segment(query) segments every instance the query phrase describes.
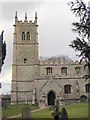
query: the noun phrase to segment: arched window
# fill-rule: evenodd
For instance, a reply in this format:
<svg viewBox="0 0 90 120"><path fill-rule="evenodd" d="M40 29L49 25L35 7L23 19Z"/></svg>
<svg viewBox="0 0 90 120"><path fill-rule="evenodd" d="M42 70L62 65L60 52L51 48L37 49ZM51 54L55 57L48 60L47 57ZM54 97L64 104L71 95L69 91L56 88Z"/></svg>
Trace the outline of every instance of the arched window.
<svg viewBox="0 0 90 120"><path fill-rule="evenodd" d="M25 40L25 32L22 32L22 40Z"/></svg>
<svg viewBox="0 0 90 120"><path fill-rule="evenodd" d="M90 93L90 84L87 84L85 85L86 89L86 93Z"/></svg>
<svg viewBox="0 0 90 120"><path fill-rule="evenodd" d="M78 74L80 74L80 67L76 67L75 69L75 73Z"/></svg>
<svg viewBox="0 0 90 120"><path fill-rule="evenodd" d="M64 93L66 94L70 94L71 92L71 85L65 85L64 88Z"/></svg>
<svg viewBox="0 0 90 120"><path fill-rule="evenodd" d="M53 73L52 72L52 68L51 67L47 67L46 70L46 75Z"/></svg>
<svg viewBox="0 0 90 120"><path fill-rule="evenodd" d="M27 32L27 40L30 40L30 34L31 33Z"/></svg>
<svg viewBox="0 0 90 120"><path fill-rule="evenodd" d="M61 69L61 73L67 75L67 68L66 67L62 67Z"/></svg>

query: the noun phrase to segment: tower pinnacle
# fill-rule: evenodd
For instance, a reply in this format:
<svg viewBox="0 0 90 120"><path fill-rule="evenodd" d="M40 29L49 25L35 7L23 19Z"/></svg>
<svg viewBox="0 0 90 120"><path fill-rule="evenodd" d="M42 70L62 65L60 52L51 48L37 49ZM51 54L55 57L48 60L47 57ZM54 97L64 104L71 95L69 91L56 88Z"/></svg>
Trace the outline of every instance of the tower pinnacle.
<svg viewBox="0 0 90 120"><path fill-rule="evenodd" d="M25 13L25 21L27 21L27 13Z"/></svg>
<svg viewBox="0 0 90 120"><path fill-rule="evenodd" d="M35 22L37 25L37 12L35 12Z"/></svg>
<svg viewBox="0 0 90 120"><path fill-rule="evenodd" d="M37 12L35 12L35 18L37 18Z"/></svg>
<svg viewBox="0 0 90 120"><path fill-rule="evenodd" d="M16 10L15 18L15 22L17 22L17 12Z"/></svg>

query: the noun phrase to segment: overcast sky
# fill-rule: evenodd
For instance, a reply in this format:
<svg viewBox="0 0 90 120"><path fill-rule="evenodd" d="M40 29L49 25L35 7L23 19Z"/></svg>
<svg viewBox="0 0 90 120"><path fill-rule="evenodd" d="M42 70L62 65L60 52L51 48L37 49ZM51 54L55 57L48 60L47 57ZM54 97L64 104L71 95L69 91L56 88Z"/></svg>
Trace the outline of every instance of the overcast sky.
<svg viewBox="0 0 90 120"><path fill-rule="evenodd" d="M12 62L13 44L13 38L14 26L13 28L15 13L17 10L18 16L18 20L22 20L24 21L25 16L25 12L27 12L28 18L28 20L30 20L34 21L35 16L35 12L37 11L38 19L38 26L39 24L38 30L39 52L39 56L50 57L50 56L65 55L72 59L73 60L77 60L76 54L73 49L69 47L70 42L78 35L74 33L73 33L71 29L72 29L72 22L76 21L77 20L70 10L69 6L66 4L71 0L52 0L52 3L51 0L37 1L33 0L33 2L29 2L26 0L26 2L18 0L20 1L18 2L17 0L13 2L3 0L3 2L2 4L2 0L1 0L0 5L0 34L3 29L4 31L4 40L6 41L7 47L7 54L6 58L5 63L2 69L2 73L0 75L0 82L3 84L2 89L0 89L0 94L3 93L5 94L10 93L11 88L12 72ZM87 4L89 0L85 0L83 1Z"/></svg>

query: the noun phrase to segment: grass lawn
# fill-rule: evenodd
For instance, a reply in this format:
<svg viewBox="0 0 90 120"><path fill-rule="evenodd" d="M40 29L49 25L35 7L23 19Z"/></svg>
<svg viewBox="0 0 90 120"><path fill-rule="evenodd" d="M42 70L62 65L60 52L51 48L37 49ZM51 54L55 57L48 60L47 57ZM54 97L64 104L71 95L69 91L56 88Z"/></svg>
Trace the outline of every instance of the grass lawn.
<svg viewBox="0 0 90 120"><path fill-rule="evenodd" d="M63 107L66 108L68 115L69 118L88 118L88 103L77 103L73 104L67 105L62 105L58 108L60 108L60 112ZM16 105L10 105L9 104L8 109L3 109L2 113L3 111L3 117L13 116L16 115L21 114L21 110L23 106L27 106L26 104L20 104ZM49 107L46 108L39 111L33 112L32 111L31 116L33 118L54 118L52 116L52 112L54 111L49 111ZM28 106L30 106L31 110L34 110L39 108L39 107L35 105L31 105L31 107L29 104ZM20 116L19 118L21 118Z"/></svg>
<svg viewBox="0 0 90 120"><path fill-rule="evenodd" d="M63 105L59 107L61 112L61 108L64 108L62 107L66 108L68 115L69 118L88 118L88 103L74 103L76 104L64 105ZM52 114L53 111L49 111L49 107L47 108L46 108L42 110L35 112L31 114L32 116L32 118L53 118L51 114Z"/></svg>
<svg viewBox="0 0 90 120"><path fill-rule="evenodd" d="M17 104L15 105L8 105L8 108L6 109L3 108L2 111L2 117L4 118L16 115L21 114L22 107L26 106L30 106L31 111L32 110L39 109L38 105L33 105L21 104Z"/></svg>

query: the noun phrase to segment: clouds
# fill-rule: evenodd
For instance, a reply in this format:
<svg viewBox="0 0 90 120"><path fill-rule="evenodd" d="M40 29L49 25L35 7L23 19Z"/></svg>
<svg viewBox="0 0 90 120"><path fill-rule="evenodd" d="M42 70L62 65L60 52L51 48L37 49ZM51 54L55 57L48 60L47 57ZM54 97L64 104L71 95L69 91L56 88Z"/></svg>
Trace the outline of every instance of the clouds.
<svg viewBox="0 0 90 120"><path fill-rule="evenodd" d="M41 22L40 23L39 32L40 54L41 56L45 55L46 56L61 55L66 54L64 55L69 55L69 57L71 57L69 53L70 52L66 53L67 49L70 50L69 48L70 40L72 40L72 35L74 38L74 36L71 30L71 24L74 17L72 16L72 12L71 14L68 12L66 11L70 8L67 8L67 5L62 3L63 4L51 3L53 4L48 4L47 10L45 14L44 13L42 18L44 17L43 21ZM42 48L43 50L43 51L41 50ZM47 45L47 50L46 48ZM68 19L69 18L71 19Z"/></svg>
<svg viewBox="0 0 90 120"><path fill-rule="evenodd" d="M76 37L76 34L72 33L71 29L72 27L72 23L75 19L75 18L67 5L68 1L71 1L69 0L59 0L57 3L56 0L53 0L53 2L39 2L41 1L35 2L13 2L8 2L0 3L0 13L2 13L0 17L0 33L3 29L5 31L4 34L4 40L6 41L7 45L7 54L4 66L2 72L0 76L0 81L2 81L3 85L3 87L1 91L0 92L7 93L7 90L9 93L11 88L9 83L11 83L12 77L12 62L13 44L13 38L14 26L13 28L15 13L17 10L18 14L18 20L22 20L24 21L25 16L25 12L27 12L28 18L28 20L30 20L34 21L35 17L35 13L37 10L38 16L38 26L39 24L38 30L39 36L38 34L39 46L39 56L49 56L62 55L66 55L72 59L77 59L75 55L76 54L73 49L70 48L69 45L72 40ZM87 2L89 1L85 0L85 2ZM6 87L6 91L5 89Z"/></svg>

